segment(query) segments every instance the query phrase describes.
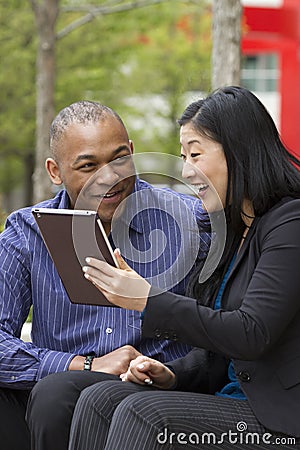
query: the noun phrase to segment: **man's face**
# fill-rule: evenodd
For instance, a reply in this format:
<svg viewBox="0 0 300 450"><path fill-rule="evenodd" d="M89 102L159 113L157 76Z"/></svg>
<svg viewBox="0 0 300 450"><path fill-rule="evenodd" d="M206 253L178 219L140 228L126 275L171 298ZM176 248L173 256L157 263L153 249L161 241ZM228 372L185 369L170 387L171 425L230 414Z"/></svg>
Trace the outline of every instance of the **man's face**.
<svg viewBox="0 0 300 450"><path fill-rule="evenodd" d="M76 209L92 209L97 210L105 229L109 232L112 218L116 209L125 198L132 193L135 181L134 169L131 157L133 147L123 126L114 116L107 116L96 124L72 124L66 130L57 145L57 164L58 182L56 176L56 184L63 183L69 195L72 209L76 205Z"/></svg>

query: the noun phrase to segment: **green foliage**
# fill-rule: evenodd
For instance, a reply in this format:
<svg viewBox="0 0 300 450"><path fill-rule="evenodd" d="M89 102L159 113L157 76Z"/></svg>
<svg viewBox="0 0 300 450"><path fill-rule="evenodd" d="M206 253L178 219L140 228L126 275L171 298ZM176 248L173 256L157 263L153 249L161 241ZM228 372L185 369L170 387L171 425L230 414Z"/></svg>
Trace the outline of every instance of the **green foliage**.
<svg viewBox="0 0 300 450"><path fill-rule="evenodd" d="M97 18L89 24L79 28L58 42L57 53L58 57L57 110L72 101L84 98L93 99L109 105L118 111L128 127L137 151L157 151L178 154L178 130L176 121L187 102L186 92L207 91L210 87L210 55L211 49L210 26L210 11L195 5L178 2L168 2L163 4ZM58 30L79 16L73 13L72 17L64 15L60 17Z"/></svg>
<svg viewBox="0 0 300 450"><path fill-rule="evenodd" d="M157 15L153 10L151 26L143 27L136 31L134 51L130 53L127 63L127 71L123 71L122 82L128 86L127 95L139 96L141 105L132 106L131 111L142 123L141 130L137 129L136 133L138 139L142 139L143 146L148 150L153 151L153 148L163 152L178 154L178 130L176 121L182 112L187 102L186 93L206 91L210 88L210 52L211 48L210 29L210 18L204 10L178 3L177 8L170 8L169 4L160 5L160 10ZM154 137L150 132L146 137L144 131L147 127L147 118L151 124L152 114L157 117ZM157 95L158 105L152 94ZM140 17L137 23L143 22ZM149 18L145 24L148 25Z"/></svg>
<svg viewBox="0 0 300 450"><path fill-rule="evenodd" d="M31 306L28 317L27 317L26 321L27 323L31 323L32 322L33 308L32 306Z"/></svg>
<svg viewBox="0 0 300 450"><path fill-rule="evenodd" d="M210 88L210 12L204 7L173 1L130 11L98 17L91 22L76 29L57 41L56 84L55 102L57 111L68 104L81 99L97 100L114 108L121 116L128 127L137 151L160 151L178 154L178 132L176 121L187 102L186 92L205 91ZM24 177L24 162L35 146L35 61L37 40L33 14L29 0L1 0L0 5L0 56L1 60L0 85L2 100L0 107L1 128L0 133L0 192L7 192L20 183ZM79 12L63 12L62 8L57 24L57 33L83 15ZM104 1L62 0L60 6L89 4L102 5Z"/></svg>
<svg viewBox="0 0 300 450"><path fill-rule="evenodd" d="M0 234L4 229L4 227L6 218L6 214L0 209Z"/></svg>
<svg viewBox="0 0 300 450"><path fill-rule="evenodd" d="M6 155L1 158L0 163L0 192L5 193L9 193L12 186L17 186L20 180L24 174L22 159L12 153L11 155Z"/></svg>
<svg viewBox="0 0 300 450"><path fill-rule="evenodd" d="M0 82L1 97L0 110L0 120L1 124L0 131L0 192L9 192L15 186L20 184L24 175L23 166L24 157L34 150L35 110L35 31L32 12L30 8L28 0L13 0L0 3L0 57L1 61Z"/></svg>

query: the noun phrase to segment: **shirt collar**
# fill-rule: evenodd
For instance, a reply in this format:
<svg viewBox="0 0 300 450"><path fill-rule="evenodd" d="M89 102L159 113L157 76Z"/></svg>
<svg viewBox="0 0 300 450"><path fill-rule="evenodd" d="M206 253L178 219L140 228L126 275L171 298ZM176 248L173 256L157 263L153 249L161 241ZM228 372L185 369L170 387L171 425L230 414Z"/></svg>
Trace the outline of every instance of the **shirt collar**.
<svg viewBox="0 0 300 450"><path fill-rule="evenodd" d="M123 213L120 220L126 227L129 227L135 231L141 234L145 231L143 230L142 215L142 211L138 211L138 207L135 207L135 194L143 189L140 181L138 177L136 177L135 185L133 191L133 196L129 199L132 201L127 202ZM134 208L134 213L133 211Z"/></svg>
<svg viewBox="0 0 300 450"><path fill-rule="evenodd" d="M64 188L63 190L59 192L60 200L58 204L58 209L70 209L70 200L67 192Z"/></svg>
<svg viewBox="0 0 300 450"><path fill-rule="evenodd" d="M134 206L134 196L132 196L133 202L130 202L130 207L126 204L124 212L119 220L125 225L123 226L129 227L135 231L142 234L143 232L143 224L141 218L142 211L140 215L137 207L132 215L132 210ZM60 197L58 205L58 209L70 209L70 200L68 194L66 190L61 190L58 195ZM143 188L137 176L135 183L134 190L133 188L133 193L135 193L143 189ZM144 187L148 187L148 185L144 186Z"/></svg>

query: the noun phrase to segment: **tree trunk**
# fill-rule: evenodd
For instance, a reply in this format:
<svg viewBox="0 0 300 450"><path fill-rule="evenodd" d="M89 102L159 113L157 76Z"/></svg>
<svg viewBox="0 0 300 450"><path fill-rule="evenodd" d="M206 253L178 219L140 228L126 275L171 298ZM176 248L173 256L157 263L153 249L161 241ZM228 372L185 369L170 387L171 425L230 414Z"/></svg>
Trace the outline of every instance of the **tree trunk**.
<svg viewBox="0 0 300 450"><path fill-rule="evenodd" d="M58 15L59 7L59 0L36 0L32 2L35 15L38 37L38 44L36 70L36 150L35 169L33 177L34 185L33 197L35 202L48 198L52 195L51 188L51 183L45 172L45 160L49 154L49 129L54 116L54 95L55 73L55 43L56 39L55 30L55 26Z"/></svg>
<svg viewBox="0 0 300 450"><path fill-rule="evenodd" d="M32 205L33 201L33 186L32 179L34 171L34 162L35 158L33 153L29 153L25 156L24 161L25 168L24 181L24 206L28 206Z"/></svg>
<svg viewBox="0 0 300 450"><path fill-rule="evenodd" d="M242 8L240 0L213 0L213 23L212 32L213 40L212 63L212 88L215 89L222 86L229 85L240 85L241 48L241 22Z"/></svg>

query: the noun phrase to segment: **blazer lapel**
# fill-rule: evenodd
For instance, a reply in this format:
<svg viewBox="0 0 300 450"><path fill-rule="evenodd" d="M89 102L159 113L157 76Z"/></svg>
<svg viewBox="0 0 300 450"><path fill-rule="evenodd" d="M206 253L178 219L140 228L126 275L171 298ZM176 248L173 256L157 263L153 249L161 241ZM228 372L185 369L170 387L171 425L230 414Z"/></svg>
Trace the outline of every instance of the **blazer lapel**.
<svg viewBox="0 0 300 450"><path fill-rule="evenodd" d="M226 284L230 279L235 272L238 267L240 263L247 253L249 246L254 234L258 223L260 219L259 217L255 217L244 241L243 244L237 254L234 264L230 273L227 279Z"/></svg>

